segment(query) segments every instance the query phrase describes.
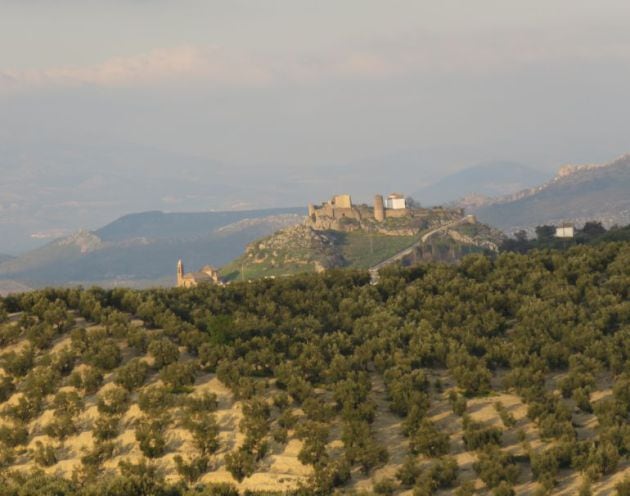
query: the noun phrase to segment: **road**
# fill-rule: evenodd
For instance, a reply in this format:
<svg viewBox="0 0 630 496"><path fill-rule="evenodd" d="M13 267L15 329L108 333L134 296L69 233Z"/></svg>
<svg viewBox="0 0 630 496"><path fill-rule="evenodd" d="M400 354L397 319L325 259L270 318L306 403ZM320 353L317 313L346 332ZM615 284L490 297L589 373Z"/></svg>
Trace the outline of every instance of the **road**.
<svg viewBox="0 0 630 496"><path fill-rule="evenodd" d="M372 283L378 282L378 274L379 270L386 266L399 261L411 254L421 245L425 243L435 234L444 230L446 230L456 225L470 222L470 216L466 216L455 221L445 224L426 233L416 242L410 246L388 258L369 268L369 271Z"/></svg>

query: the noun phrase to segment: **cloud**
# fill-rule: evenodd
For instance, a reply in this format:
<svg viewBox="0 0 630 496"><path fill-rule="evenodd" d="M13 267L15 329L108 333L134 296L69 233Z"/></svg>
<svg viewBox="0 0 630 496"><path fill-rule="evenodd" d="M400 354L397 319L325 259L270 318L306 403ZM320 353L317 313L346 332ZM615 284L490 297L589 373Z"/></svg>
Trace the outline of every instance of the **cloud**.
<svg viewBox="0 0 630 496"><path fill-rule="evenodd" d="M73 66L28 70L0 70L0 89L91 86L100 87L140 87L171 82L197 82L208 86L231 87L258 87L276 84L315 84L332 81L351 80L389 79L412 73L436 74L447 73L475 74L497 71L543 63L574 61L581 63L606 59L627 62L630 58L630 44L626 38L620 39L613 36L593 42L581 42L580 38L562 33L518 32L508 31L451 36L420 33L389 39L382 39L358 46L337 47L313 53L290 52L283 55L267 55L229 50L222 46L204 47L188 45L153 51L145 54L111 58L99 64L81 67Z"/></svg>
<svg viewBox="0 0 630 496"><path fill-rule="evenodd" d="M30 70L0 70L0 87L14 89L49 86L67 87L77 86L122 87L142 86L172 81L191 80L201 80L219 85L258 85L267 83L271 75L248 55L229 53L219 47L204 49L190 45L185 45L168 49L156 50L146 54L123 57L114 57L99 64L82 67L72 66Z"/></svg>

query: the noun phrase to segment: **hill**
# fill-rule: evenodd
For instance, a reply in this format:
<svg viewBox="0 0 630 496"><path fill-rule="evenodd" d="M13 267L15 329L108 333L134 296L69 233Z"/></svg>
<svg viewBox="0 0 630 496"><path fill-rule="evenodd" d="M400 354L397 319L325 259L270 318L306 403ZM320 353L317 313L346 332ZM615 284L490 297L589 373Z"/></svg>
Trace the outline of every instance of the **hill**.
<svg viewBox="0 0 630 496"><path fill-rule="evenodd" d="M627 242L557 251L500 254L493 260L476 254L455 265L430 264L412 269L391 268L382 272L380 282L373 286L366 271L333 271L219 287L141 291L122 289L52 289L0 299L0 473L3 494L124 495L311 495L372 493L401 495L462 494L627 494L630 474L628 413L630 409L630 302L630 246Z"/></svg>
<svg viewBox="0 0 630 496"><path fill-rule="evenodd" d="M519 163L502 161L483 163L463 169L447 176L413 193L413 197L424 205L441 205L459 200L463 197L475 196L480 197L493 197L516 193L524 189L536 186L548 179L548 175L532 167Z"/></svg>
<svg viewBox="0 0 630 496"><path fill-rule="evenodd" d="M127 285L137 287L143 287L159 284L173 285L176 261L181 257L191 267L209 264L220 266L232 259L234 253L241 252L248 242L303 220L304 208L227 212L183 213L150 212L125 216L93 232L81 231L54 241L45 246L0 264L0 279L11 279L33 287L73 284Z"/></svg>
<svg viewBox="0 0 630 496"><path fill-rule="evenodd" d="M502 233L487 226L456 217L446 216L438 220L434 219L419 226L413 218L399 218L372 225L369 219L361 220L365 227L359 228L347 222L348 230L319 229L310 224L291 227L249 244L244 254L222 268L221 272L225 279L229 280L284 276L304 272L319 272L335 268L366 269L396 261L412 263L420 259L427 261L448 261L460 258L466 254L488 250L496 251L503 238ZM378 226L379 231L368 228Z"/></svg>
<svg viewBox="0 0 630 496"><path fill-rule="evenodd" d="M539 187L519 192L519 193L484 202L469 209L482 221L511 232L521 229L530 230L539 225L567 222L582 224L588 221L600 221L606 226L630 224L630 154L608 164L596 166L568 166L561 169L554 179Z"/></svg>

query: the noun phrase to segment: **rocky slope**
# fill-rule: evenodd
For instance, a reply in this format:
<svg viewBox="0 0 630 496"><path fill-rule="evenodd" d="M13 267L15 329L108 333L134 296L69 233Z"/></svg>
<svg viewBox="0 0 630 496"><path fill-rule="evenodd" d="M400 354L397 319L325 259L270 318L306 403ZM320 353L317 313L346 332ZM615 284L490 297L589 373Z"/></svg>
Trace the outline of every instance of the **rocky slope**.
<svg viewBox="0 0 630 496"><path fill-rule="evenodd" d="M565 166L561 168L556 176L550 181L538 187L524 190L514 194L493 199L476 198L463 200L460 204L476 215L483 222L511 232L521 229L531 230L538 225L568 222L580 224L590 220L600 221L606 226L630 224L630 155L626 155L610 163L599 165Z"/></svg>
<svg viewBox="0 0 630 496"><path fill-rule="evenodd" d="M355 227L351 231L315 229L309 221L303 225L291 227L249 244L242 255L221 269L222 274L227 280L248 279L283 276L303 272L319 272L334 268L349 268L368 269L411 250L412 257L402 256L403 263L414 263L419 257L423 260L453 261L468 253L487 250L496 250L504 235L500 231L479 223L464 221L460 223L444 218L440 223L431 219L426 223L429 227L411 229L410 225L394 225L386 232ZM392 219L397 222L405 219Z"/></svg>

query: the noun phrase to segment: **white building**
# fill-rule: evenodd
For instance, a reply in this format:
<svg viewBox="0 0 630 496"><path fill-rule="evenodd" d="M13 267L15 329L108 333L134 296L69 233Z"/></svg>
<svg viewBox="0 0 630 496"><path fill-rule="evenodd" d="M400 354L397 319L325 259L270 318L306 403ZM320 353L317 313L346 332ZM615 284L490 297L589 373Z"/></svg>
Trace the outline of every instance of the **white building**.
<svg viewBox="0 0 630 496"><path fill-rule="evenodd" d="M573 238L574 236L574 227L575 226L566 224L561 226L556 226L555 237L560 238Z"/></svg>
<svg viewBox="0 0 630 496"><path fill-rule="evenodd" d="M391 193L387 198L385 202L385 207L388 209L397 210L406 208L406 201L404 195L396 193Z"/></svg>

